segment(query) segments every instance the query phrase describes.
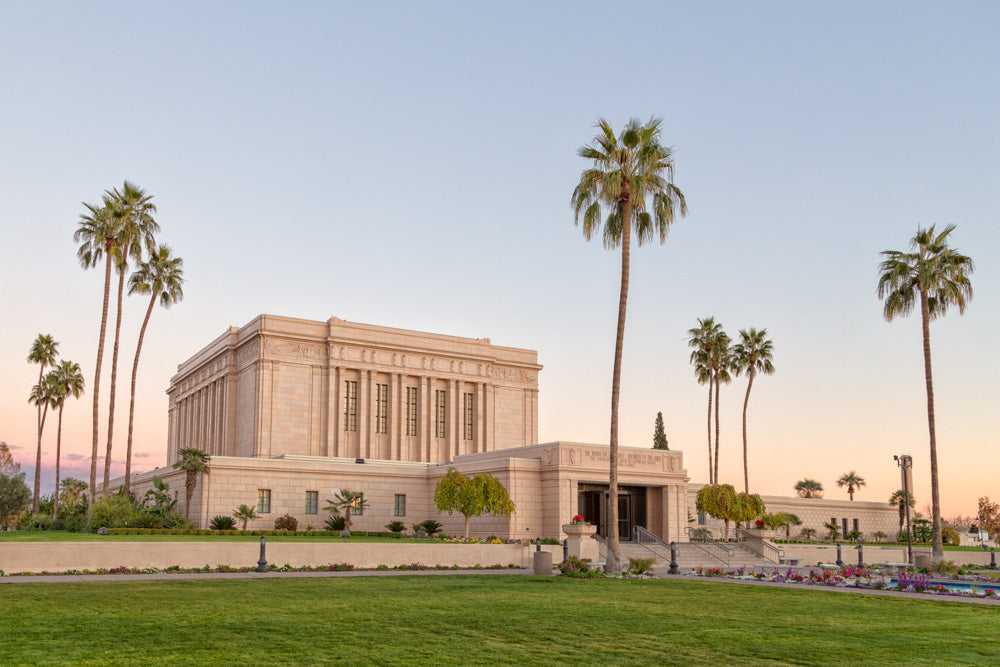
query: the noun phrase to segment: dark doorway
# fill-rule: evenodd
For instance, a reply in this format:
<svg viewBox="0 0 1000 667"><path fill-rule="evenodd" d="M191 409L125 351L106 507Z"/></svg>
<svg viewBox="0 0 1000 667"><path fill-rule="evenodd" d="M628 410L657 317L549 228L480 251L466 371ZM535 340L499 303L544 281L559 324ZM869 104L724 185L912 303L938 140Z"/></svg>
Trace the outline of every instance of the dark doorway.
<svg viewBox="0 0 1000 667"><path fill-rule="evenodd" d="M634 486L619 486L618 503L618 517L619 539L623 541L629 541L633 539L634 528L638 526L647 527L647 506L646 487ZM607 537L607 527L609 492L609 486L597 484L578 484L578 511L586 521L598 526L598 533L603 537Z"/></svg>

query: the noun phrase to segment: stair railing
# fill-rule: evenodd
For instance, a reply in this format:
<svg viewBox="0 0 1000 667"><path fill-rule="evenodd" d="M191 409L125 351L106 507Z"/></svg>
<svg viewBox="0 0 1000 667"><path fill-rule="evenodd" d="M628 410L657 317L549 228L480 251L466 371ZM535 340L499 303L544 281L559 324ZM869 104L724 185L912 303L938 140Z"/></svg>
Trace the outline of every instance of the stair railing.
<svg viewBox="0 0 1000 667"><path fill-rule="evenodd" d="M732 555L733 550L715 541L702 542L697 541L681 542L674 543L679 552L694 549L699 550L706 555L728 566ZM670 545L643 527L636 526L635 533L636 542L640 544L651 544L658 545L668 550L670 549Z"/></svg>
<svg viewBox="0 0 1000 667"><path fill-rule="evenodd" d="M737 528L736 531L737 540L747 548L762 558L775 563L780 563L784 555L784 551L780 548L757 535L741 528Z"/></svg>

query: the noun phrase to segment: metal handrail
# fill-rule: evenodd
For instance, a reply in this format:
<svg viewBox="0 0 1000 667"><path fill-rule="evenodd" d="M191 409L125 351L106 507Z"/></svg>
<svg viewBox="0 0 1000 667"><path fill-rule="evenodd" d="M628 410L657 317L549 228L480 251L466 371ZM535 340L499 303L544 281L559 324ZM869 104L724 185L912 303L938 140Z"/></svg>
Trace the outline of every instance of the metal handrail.
<svg viewBox="0 0 1000 667"><path fill-rule="evenodd" d="M765 540L759 536L741 528L736 528L736 534L737 538L745 546L759 556L779 564L784 556L784 551L775 545Z"/></svg>
<svg viewBox="0 0 1000 667"><path fill-rule="evenodd" d="M679 549L686 546L692 546L703 551L706 555L719 561L728 566L733 552L730 548L713 541L705 542L691 541L675 543L675 548ZM665 542L657 536L641 526L635 526L635 533L636 542L640 544L647 543L655 543L669 550L670 545Z"/></svg>

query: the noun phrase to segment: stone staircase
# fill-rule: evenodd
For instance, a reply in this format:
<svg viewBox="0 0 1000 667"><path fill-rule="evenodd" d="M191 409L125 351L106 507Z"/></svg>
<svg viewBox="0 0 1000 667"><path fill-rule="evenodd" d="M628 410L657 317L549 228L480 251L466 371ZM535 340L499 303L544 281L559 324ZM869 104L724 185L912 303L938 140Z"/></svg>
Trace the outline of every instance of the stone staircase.
<svg viewBox="0 0 1000 667"><path fill-rule="evenodd" d="M712 556L710 552L720 551L709 548L703 549L693 543L678 543L678 565L682 570L693 569L697 567L731 569L768 563L769 562L740 542L725 544L732 552L726 561ZM623 564L627 564L629 558L656 558L654 570L657 574L665 574L670 562L670 549L659 544L651 543L622 542L620 545Z"/></svg>

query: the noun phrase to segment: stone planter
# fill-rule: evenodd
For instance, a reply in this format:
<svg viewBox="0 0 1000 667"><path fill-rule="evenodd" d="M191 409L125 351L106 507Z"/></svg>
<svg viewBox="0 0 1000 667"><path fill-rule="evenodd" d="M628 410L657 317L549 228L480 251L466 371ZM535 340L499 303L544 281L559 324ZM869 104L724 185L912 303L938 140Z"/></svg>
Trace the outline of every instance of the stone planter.
<svg viewBox="0 0 1000 667"><path fill-rule="evenodd" d="M591 539L597 530L597 526L586 524L562 524L562 532L567 535L567 555L575 558L596 560L598 553L597 542Z"/></svg>

